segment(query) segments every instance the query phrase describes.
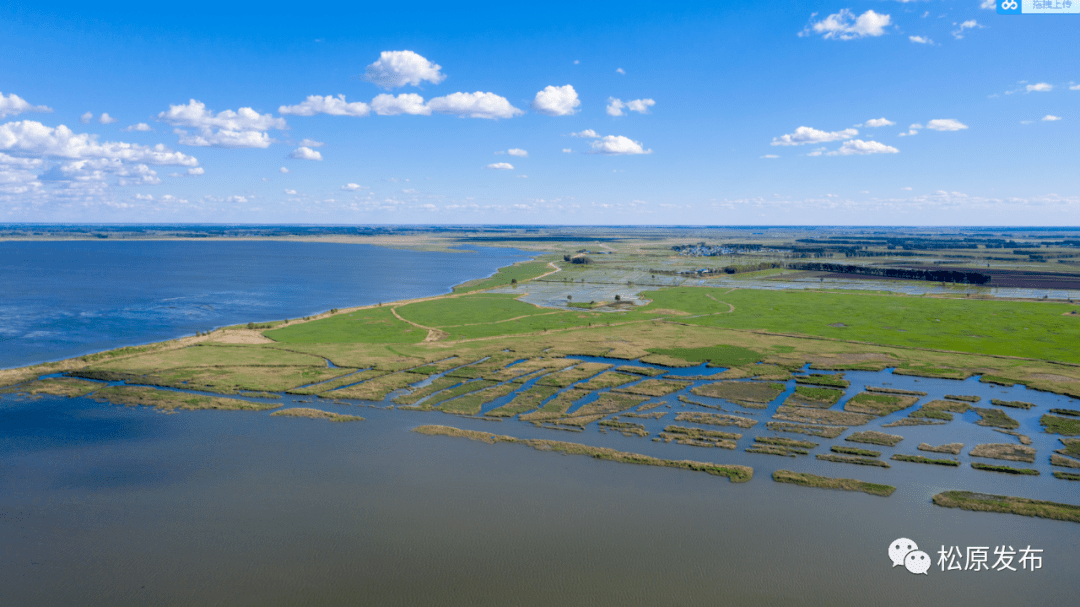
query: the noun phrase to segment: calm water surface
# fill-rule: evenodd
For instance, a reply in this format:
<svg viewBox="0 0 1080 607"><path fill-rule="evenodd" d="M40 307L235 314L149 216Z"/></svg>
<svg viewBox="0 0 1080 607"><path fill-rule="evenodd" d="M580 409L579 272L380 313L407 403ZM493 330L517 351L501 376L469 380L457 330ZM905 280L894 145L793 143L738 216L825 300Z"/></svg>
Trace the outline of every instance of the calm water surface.
<svg viewBox="0 0 1080 607"><path fill-rule="evenodd" d="M68 242L0 242L0 368L14 367L130 345L160 341L231 324L299 317L338 308L444 293L457 283L492 274L498 268L530 257L521 250L486 248L454 254L397 250L366 245L292 242L219 242L161 241L102 242L72 241Z"/></svg>
<svg viewBox="0 0 1080 607"><path fill-rule="evenodd" d="M906 437L896 448L865 446L885 453L916 453L917 443L966 442L961 469L894 462L890 470L742 452L784 397L764 411L731 410L761 420L732 451L662 444L590 428L581 434L446 415L286 397L279 402L363 415L367 421L343 424L270 417L268 413L202 411L168 414L74 399L0 395L0 605L776 605L1072 605L1080 588L1074 575L1080 562L1080 524L937 508L928 497L944 489L968 489L1080 503L1078 484L1051 478L1046 459L1057 438L1037 433L1037 417L1050 406L1080 407L1076 400L1017 388L896 376L887 373L847 373L853 395L866 384L927 391L926 400L950 393L1036 402L1033 411L1007 410L1034 440L1042 477L1014 477L970 470L968 448L979 442L1014 441L962 416L945 426L884 429ZM409 430L427 422L522 436L569 440L663 457L752 465L756 472L751 482L739 485L703 473L627 465L506 445L418 435ZM910 537L934 558L941 545L1043 548L1043 568L1034 572L941 572L936 566L924 577L891 567L885 549L896 537ZM771 472L783 468L883 482L899 487L890 498L796 487L770 481ZM671 416L643 421L653 433L671 421ZM358 302L299 302L313 310ZM427 292L441 292L450 284L432 279ZM875 428L907 413L898 413L859 429ZM674 411L686 405L668 397Z"/></svg>

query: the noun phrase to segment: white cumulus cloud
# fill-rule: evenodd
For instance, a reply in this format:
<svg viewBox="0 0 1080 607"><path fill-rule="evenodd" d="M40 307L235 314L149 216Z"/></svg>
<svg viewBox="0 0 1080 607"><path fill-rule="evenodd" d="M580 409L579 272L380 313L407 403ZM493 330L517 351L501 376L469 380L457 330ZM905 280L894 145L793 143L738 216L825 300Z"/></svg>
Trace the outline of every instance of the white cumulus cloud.
<svg viewBox="0 0 1080 607"><path fill-rule="evenodd" d="M825 143L842 140L850 139L859 134L857 130L851 128L840 131L832 132L823 131L804 126L800 126L791 134L786 134L773 139L771 145L778 146L788 146Z"/></svg>
<svg viewBox="0 0 1080 607"><path fill-rule="evenodd" d="M486 166L487 169L498 170L512 170L514 169L513 165L503 162L499 162L501 163L496 163L490 164Z"/></svg>
<svg viewBox="0 0 1080 607"><path fill-rule="evenodd" d="M1062 118L1057 116L1051 115L1046 115L1040 120L1045 121L1057 121L1062 120Z"/></svg>
<svg viewBox="0 0 1080 607"><path fill-rule="evenodd" d="M372 64L368 65L363 79L387 89L409 85L418 86L425 81L434 84L439 84L447 77L440 72L441 66L433 63L422 56L412 51L385 51L380 54L380 58Z"/></svg>
<svg viewBox="0 0 1080 607"><path fill-rule="evenodd" d="M279 170L280 173L285 174L290 172L290 170L286 167L280 167Z"/></svg>
<svg viewBox="0 0 1080 607"><path fill-rule="evenodd" d="M387 94L381 94L372 99L371 106L377 115L388 116L405 114L416 115L431 115L431 109L427 107L422 96L418 94L410 93L395 96Z"/></svg>
<svg viewBox="0 0 1080 607"><path fill-rule="evenodd" d="M909 40L914 43L921 44L933 44L933 42L930 38L922 36L910 35Z"/></svg>
<svg viewBox="0 0 1080 607"><path fill-rule="evenodd" d="M147 123L137 123L139 124L131 125L121 130L129 132L135 131L144 132L154 131Z"/></svg>
<svg viewBox="0 0 1080 607"><path fill-rule="evenodd" d="M302 146L299 147L289 154L289 157L295 159L299 159L320 161L323 159L321 153L308 147Z"/></svg>
<svg viewBox="0 0 1080 607"><path fill-rule="evenodd" d="M285 189L284 192L285 193L288 195L296 195L297 193L297 191L293 189Z"/></svg>
<svg viewBox="0 0 1080 607"><path fill-rule="evenodd" d="M340 94L336 97L328 96L309 95L306 100L297 105L289 106L282 105L278 108L279 113L285 115L312 116L318 114L359 117L367 116L371 108L364 102L347 102L344 94Z"/></svg>
<svg viewBox="0 0 1080 607"><path fill-rule="evenodd" d="M925 128L938 131L957 131L967 129L968 127L957 120L953 119L934 119L927 122Z"/></svg>
<svg viewBox="0 0 1080 607"><path fill-rule="evenodd" d="M894 124L896 123L885 118L879 118L875 119L867 120L862 126L875 128L879 127L896 125Z"/></svg>
<svg viewBox="0 0 1080 607"><path fill-rule="evenodd" d="M536 94L531 106L534 111L549 116L566 116L575 114L581 103L575 90L572 85L568 84L562 87L548 86Z"/></svg>
<svg viewBox="0 0 1080 607"><path fill-rule="evenodd" d="M0 118L15 115L24 112L52 112L52 109L43 105L36 106L32 105L24 99L12 93L6 96L0 91Z"/></svg>
<svg viewBox="0 0 1080 607"><path fill-rule="evenodd" d="M609 98L606 113L611 116L621 116L625 115L623 109L644 114L648 113L650 107L655 105L655 101L651 99L638 99L625 102L616 98Z"/></svg>
<svg viewBox="0 0 1080 607"><path fill-rule="evenodd" d="M191 99L187 105L170 105L170 110L158 114L159 120L173 126L200 128L215 128L232 131L256 130L263 131L274 129L282 130L288 128L284 119L275 117L270 114L260 114L251 108L241 108L237 111L227 110L215 114L207 109L204 103Z"/></svg>
<svg viewBox="0 0 1080 607"><path fill-rule="evenodd" d="M118 120L112 117L106 112L101 114L99 118L99 123L105 125L113 123Z"/></svg>
<svg viewBox="0 0 1080 607"><path fill-rule="evenodd" d="M958 40L963 38L963 32L968 29L982 28L983 26L979 25L976 20L966 20L958 25L958 28L951 33Z"/></svg>
<svg viewBox="0 0 1080 607"><path fill-rule="evenodd" d="M1030 84L1026 86L1026 92L1049 92L1053 90L1054 86L1048 83L1043 82L1035 84Z"/></svg>
<svg viewBox="0 0 1080 607"><path fill-rule="evenodd" d="M88 111L84 113L84 114L80 116L80 123L87 124L92 121L93 117L93 113Z"/></svg>
<svg viewBox="0 0 1080 607"><path fill-rule="evenodd" d="M582 131L569 134L573 137L586 138L599 138L600 136L597 132L591 129L587 129Z"/></svg>
<svg viewBox="0 0 1080 607"><path fill-rule="evenodd" d="M442 97L437 97L430 100L427 105L433 112L475 118L493 119L510 118L524 113L523 111L511 105L507 99L490 92L479 92L467 93L460 92Z"/></svg>
<svg viewBox="0 0 1080 607"><path fill-rule="evenodd" d="M615 136L609 135L590 142L592 149L591 153L609 155L625 155L648 154L652 153L652 150L645 150L640 142L634 141L624 136Z"/></svg>
<svg viewBox="0 0 1080 607"><path fill-rule="evenodd" d="M237 111L227 110L215 114L207 109L204 103L191 99L187 105L170 105L169 110L158 114L158 120L173 126L199 129L196 135L182 129L175 129L174 133L180 136L179 142L183 145L206 147L241 148L266 148L274 141L264 132L270 129L284 130L288 128L285 120L269 114L260 114L251 108L241 108Z"/></svg>
<svg viewBox="0 0 1080 607"><path fill-rule="evenodd" d="M563 148L562 151L564 153L571 153L574 151L570 148Z"/></svg>
<svg viewBox="0 0 1080 607"><path fill-rule="evenodd" d="M811 31L821 35L826 39L848 40L867 37L877 37L885 34L885 28L891 24L891 16L877 13L871 9L856 17L850 9L843 9L839 12L828 16L823 20L813 23L801 32L800 36L810 35Z"/></svg>
<svg viewBox="0 0 1080 607"><path fill-rule="evenodd" d="M830 156L883 154L891 154L898 153L899 149L874 141L866 141L855 139L856 140L845 141L840 148L834 151L826 153Z"/></svg>
<svg viewBox="0 0 1080 607"><path fill-rule="evenodd" d="M528 157L528 152L523 149L513 148L506 151L506 153L512 156L521 157Z"/></svg>
<svg viewBox="0 0 1080 607"><path fill-rule="evenodd" d="M0 151L13 151L29 155L52 156L70 159L115 159L123 162L195 167L199 164L196 158L172 150L163 145L147 146L122 142L98 142L95 135L75 133L63 125L53 128L34 121L20 121L0 124Z"/></svg>
<svg viewBox="0 0 1080 607"><path fill-rule="evenodd" d="M206 173L203 167L197 167L195 168L191 168L187 170L188 175L193 176L200 176Z"/></svg>
<svg viewBox="0 0 1080 607"><path fill-rule="evenodd" d="M349 183L340 187L341 190L346 191L355 191L360 190L362 186L358 184L354 183Z"/></svg>

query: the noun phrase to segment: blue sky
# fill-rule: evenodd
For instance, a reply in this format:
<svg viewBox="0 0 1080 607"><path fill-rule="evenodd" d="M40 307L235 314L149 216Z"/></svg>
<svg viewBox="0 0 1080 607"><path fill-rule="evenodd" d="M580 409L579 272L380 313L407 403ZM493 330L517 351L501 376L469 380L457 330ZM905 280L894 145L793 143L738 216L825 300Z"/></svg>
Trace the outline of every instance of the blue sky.
<svg viewBox="0 0 1080 607"><path fill-rule="evenodd" d="M118 222L614 224L1076 225L1080 206L1080 55L1076 53L1080 16L1000 16L982 0L874 1L865 2L547 3L524 6L437 4L322 6L217 3L80 5L7 3L0 15L0 222Z"/></svg>

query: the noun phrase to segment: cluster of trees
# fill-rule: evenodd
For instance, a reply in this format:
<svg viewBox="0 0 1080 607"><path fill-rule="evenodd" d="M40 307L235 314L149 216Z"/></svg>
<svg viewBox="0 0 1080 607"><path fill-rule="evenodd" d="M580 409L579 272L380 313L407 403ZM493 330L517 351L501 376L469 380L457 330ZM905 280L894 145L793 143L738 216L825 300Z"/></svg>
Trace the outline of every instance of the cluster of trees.
<svg viewBox="0 0 1080 607"><path fill-rule="evenodd" d="M825 263L792 263L788 267L799 270L836 273L857 274L861 275L903 279L971 284L981 285L991 283L991 275L974 272L961 271L911 268L887 268Z"/></svg>
<svg viewBox="0 0 1080 607"><path fill-rule="evenodd" d="M589 264L593 261L590 257L583 255L578 255L572 256L566 253L563 257L564 261L576 264Z"/></svg>

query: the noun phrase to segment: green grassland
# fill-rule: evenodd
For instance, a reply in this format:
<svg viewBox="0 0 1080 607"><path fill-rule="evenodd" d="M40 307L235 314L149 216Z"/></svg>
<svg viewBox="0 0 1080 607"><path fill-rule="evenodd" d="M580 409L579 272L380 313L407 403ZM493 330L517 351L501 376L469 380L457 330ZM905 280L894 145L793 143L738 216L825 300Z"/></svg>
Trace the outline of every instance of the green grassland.
<svg viewBox="0 0 1080 607"><path fill-rule="evenodd" d="M391 306L381 306L345 313L340 313L314 321L295 324L282 328L265 331L263 335L280 343L290 344L305 343L362 343L409 344L423 341L427 335L427 331L413 326L394 317Z"/></svg>
<svg viewBox="0 0 1080 607"><path fill-rule="evenodd" d="M940 506L975 511L997 512L1075 522L1080 522L1080 506L1016 497L984 494L965 491L947 491L933 496L933 503Z"/></svg>
<svg viewBox="0 0 1080 607"><path fill-rule="evenodd" d="M502 268L494 276L470 281L454 287L454 293L472 292L480 290L511 285L514 280L520 283L552 271L547 261L529 261Z"/></svg>

